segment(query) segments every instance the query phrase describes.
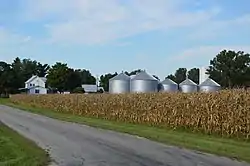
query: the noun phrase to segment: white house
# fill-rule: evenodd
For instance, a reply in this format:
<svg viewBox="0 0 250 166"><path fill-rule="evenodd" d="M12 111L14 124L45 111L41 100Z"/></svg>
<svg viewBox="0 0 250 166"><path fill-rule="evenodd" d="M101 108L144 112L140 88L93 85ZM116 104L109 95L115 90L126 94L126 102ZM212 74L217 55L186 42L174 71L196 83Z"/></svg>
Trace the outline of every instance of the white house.
<svg viewBox="0 0 250 166"><path fill-rule="evenodd" d="M46 83L47 79L44 77L39 77L35 75L33 76L25 82L25 88L20 88L23 89L27 90L27 93L30 94L47 94L47 89L45 85L46 85Z"/></svg>

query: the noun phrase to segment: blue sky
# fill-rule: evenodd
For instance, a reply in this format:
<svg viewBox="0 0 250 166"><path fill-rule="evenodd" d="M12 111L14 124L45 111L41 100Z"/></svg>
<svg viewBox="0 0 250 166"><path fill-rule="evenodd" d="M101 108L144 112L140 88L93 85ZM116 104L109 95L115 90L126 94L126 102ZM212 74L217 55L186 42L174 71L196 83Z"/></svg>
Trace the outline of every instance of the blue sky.
<svg viewBox="0 0 250 166"><path fill-rule="evenodd" d="M147 70L151 74L156 74L162 79L169 74L174 72L178 67L185 67L189 68L209 65L209 61L220 51L224 49L242 50L246 52L250 52L250 0L244 0L239 1L231 0L130 0L20 0L0 0L0 60L11 61L16 57L35 59L44 63L53 64L58 61L66 63L71 67L88 69L95 75L104 74L110 72L120 72L125 69L129 71L139 68Z"/></svg>

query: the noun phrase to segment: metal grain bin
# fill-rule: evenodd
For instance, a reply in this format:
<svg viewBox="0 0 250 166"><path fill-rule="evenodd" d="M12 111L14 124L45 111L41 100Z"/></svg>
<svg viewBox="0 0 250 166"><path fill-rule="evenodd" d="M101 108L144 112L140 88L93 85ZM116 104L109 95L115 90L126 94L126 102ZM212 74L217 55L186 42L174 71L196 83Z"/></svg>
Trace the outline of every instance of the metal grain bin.
<svg viewBox="0 0 250 166"><path fill-rule="evenodd" d="M132 79L137 75L130 75L130 79Z"/></svg>
<svg viewBox="0 0 250 166"><path fill-rule="evenodd" d="M161 82L161 90L159 91L166 92L174 92L178 91L178 84L173 81L170 79L166 78L165 80Z"/></svg>
<svg viewBox="0 0 250 166"><path fill-rule="evenodd" d="M136 75L136 76L131 79L131 92L141 93L154 92L158 92L158 80L144 71L140 72Z"/></svg>
<svg viewBox="0 0 250 166"><path fill-rule="evenodd" d="M181 92L188 93L197 92L198 91L198 87L196 83L195 83L191 80L189 79L187 79L185 80L179 84L180 90Z"/></svg>
<svg viewBox="0 0 250 166"><path fill-rule="evenodd" d="M206 80L199 85L199 91L202 92L212 92L219 91L221 88L221 86L216 82L212 79L211 78L207 78Z"/></svg>
<svg viewBox="0 0 250 166"><path fill-rule="evenodd" d="M130 77L124 73L120 73L120 74L114 77L109 80L109 93L116 94L122 93L126 93L130 92Z"/></svg>

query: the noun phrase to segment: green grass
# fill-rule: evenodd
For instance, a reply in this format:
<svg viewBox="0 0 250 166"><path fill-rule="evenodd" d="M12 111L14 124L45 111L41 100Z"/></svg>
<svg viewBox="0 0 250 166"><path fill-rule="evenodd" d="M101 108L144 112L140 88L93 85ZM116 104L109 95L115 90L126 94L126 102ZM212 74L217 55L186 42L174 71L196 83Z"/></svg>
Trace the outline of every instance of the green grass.
<svg viewBox="0 0 250 166"><path fill-rule="evenodd" d="M147 126L109 121L101 119L92 118L77 116L71 114L59 113L52 110L47 110L39 108L30 107L25 105L16 105L11 103L7 100L1 100L2 104L21 109L32 113L39 114L53 118L65 121L74 122L91 126L104 129L107 129L139 136L143 137L169 145L174 145L179 147L191 149L215 154L239 160L250 162L250 142L248 141L225 138L222 138L218 136L214 136L198 133L194 133L185 131L166 129Z"/></svg>
<svg viewBox="0 0 250 166"><path fill-rule="evenodd" d="M16 132L12 130L11 129L0 122L0 166L43 166L48 165L49 161L49 158L46 152L39 148L35 143L28 140L21 136Z"/></svg>

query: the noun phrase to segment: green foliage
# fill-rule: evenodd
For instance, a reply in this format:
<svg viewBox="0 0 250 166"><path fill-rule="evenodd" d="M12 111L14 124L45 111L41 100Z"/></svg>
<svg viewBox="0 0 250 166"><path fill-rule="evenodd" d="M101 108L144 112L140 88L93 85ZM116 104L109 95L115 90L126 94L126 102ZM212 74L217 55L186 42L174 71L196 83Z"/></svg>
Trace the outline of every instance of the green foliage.
<svg viewBox="0 0 250 166"><path fill-rule="evenodd" d="M68 64L65 64L57 62L55 65L54 64L50 70L49 70L47 78L47 82L50 87L56 88L61 92L66 89L65 86L67 80L69 69L67 65Z"/></svg>
<svg viewBox="0 0 250 166"><path fill-rule="evenodd" d="M68 69L66 76L65 85L64 90L72 91L73 90L77 87L80 87L81 85L81 76L79 72L77 72L73 69Z"/></svg>
<svg viewBox="0 0 250 166"><path fill-rule="evenodd" d="M92 75L89 70L82 69L81 71L81 69L78 69L74 71L77 72L80 76L81 80L81 84L96 84L96 78L93 76Z"/></svg>
<svg viewBox="0 0 250 166"><path fill-rule="evenodd" d="M239 87L245 86L249 86L250 84L250 55L245 53L241 51L237 52L229 50L230 51L223 50L214 58L210 61L210 65L208 71L207 71L211 78L218 82L220 84L224 87L233 88L231 87L236 87L241 86Z"/></svg>
<svg viewBox="0 0 250 166"><path fill-rule="evenodd" d="M57 63L51 67L47 64L42 64L34 60L26 59L20 60L22 59L16 57L11 64L5 63L7 62L0 61L0 94L18 93L22 92L18 88L24 88L25 82L34 75L41 77L45 77L47 75L46 87L49 88L51 93L56 89L60 91L73 91L76 87L80 87L83 84L95 84L96 80L94 76L92 76L89 70L81 69L72 69L67 66L67 64L61 63Z"/></svg>
<svg viewBox="0 0 250 166"><path fill-rule="evenodd" d="M80 87L75 88L72 92L73 93L85 93L84 88Z"/></svg>
<svg viewBox="0 0 250 166"><path fill-rule="evenodd" d="M125 74L129 75L127 76L135 75L143 70L139 69L135 69L137 70L134 70L130 72L127 72L126 70Z"/></svg>
<svg viewBox="0 0 250 166"><path fill-rule="evenodd" d="M19 88L25 87L24 86L24 82L29 79L32 75L37 75L43 77L45 76L49 68L49 64L42 64L36 61L33 61L29 59L24 59L22 60L18 57L14 59L14 61L10 64L5 63L7 62L0 62L0 89L0 93L17 93Z"/></svg>
<svg viewBox="0 0 250 166"><path fill-rule="evenodd" d="M186 79L186 77L187 69L185 68L179 68L179 70L178 68L173 76L172 74L166 77L174 81L179 84L180 83Z"/></svg>
<svg viewBox="0 0 250 166"><path fill-rule="evenodd" d="M176 81L176 77L172 74L171 74L166 77L166 78L170 79L174 81Z"/></svg>
<svg viewBox="0 0 250 166"><path fill-rule="evenodd" d="M76 88L79 87L83 84L95 84L96 80L91 74L88 70L73 69L68 67L67 64L57 63L49 70L49 72L47 78L48 78L47 82L50 87L57 88L59 92L66 91L72 91Z"/></svg>
<svg viewBox="0 0 250 166"><path fill-rule="evenodd" d="M160 80L160 78L158 76L154 75L152 76L158 80Z"/></svg>
<svg viewBox="0 0 250 166"><path fill-rule="evenodd" d="M197 84L199 84L199 69L197 68L192 68L192 69L188 71L188 78L195 82Z"/></svg>
<svg viewBox="0 0 250 166"><path fill-rule="evenodd" d="M0 165L3 166L37 166L48 165L50 160L48 154L37 146L35 143L26 139L0 122Z"/></svg>
<svg viewBox="0 0 250 166"><path fill-rule="evenodd" d="M100 86L104 88L105 91L108 91L109 89L109 79L113 78L114 76L119 75L117 73L111 74L112 73L107 73L109 74L101 75L100 80Z"/></svg>
<svg viewBox="0 0 250 166"><path fill-rule="evenodd" d="M10 91L9 87L11 86L11 71L12 73L10 65L4 62L0 62L0 94L4 93L8 93L9 89Z"/></svg>

